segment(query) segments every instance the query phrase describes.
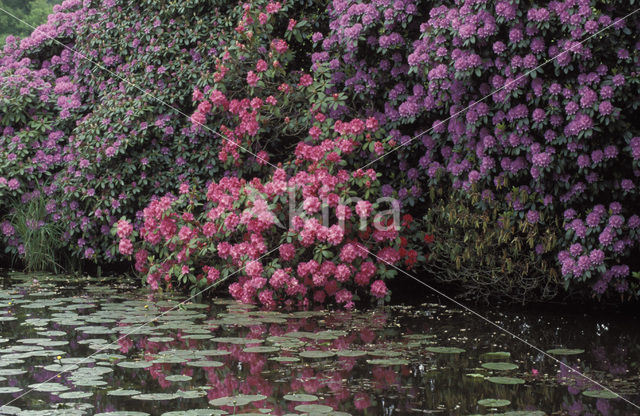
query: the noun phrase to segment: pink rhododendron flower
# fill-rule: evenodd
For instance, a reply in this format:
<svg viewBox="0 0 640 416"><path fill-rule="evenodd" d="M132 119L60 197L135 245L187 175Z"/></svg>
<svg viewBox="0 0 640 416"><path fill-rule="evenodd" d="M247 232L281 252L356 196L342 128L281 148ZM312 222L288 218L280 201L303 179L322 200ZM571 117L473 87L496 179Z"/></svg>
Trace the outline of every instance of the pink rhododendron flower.
<svg viewBox="0 0 640 416"><path fill-rule="evenodd" d="M268 65L266 61L262 59L259 59L256 64L256 71L259 72L263 72L267 70L268 69Z"/></svg>
<svg viewBox="0 0 640 416"><path fill-rule="evenodd" d="M130 236L133 230L133 226L126 220L119 220L117 223L117 236L122 239L126 238Z"/></svg>
<svg viewBox="0 0 640 416"><path fill-rule="evenodd" d="M358 201L355 209L357 214L362 218L366 218L370 216L372 209L372 204L368 201Z"/></svg>
<svg viewBox="0 0 640 416"><path fill-rule="evenodd" d="M253 87L256 86L259 80L259 76L255 73L253 71L249 71L247 74L246 80L248 84L249 85Z"/></svg>
<svg viewBox="0 0 640 416"><path fill-rule="evenodd" d="M388 291L388 290L384 282L385 281L379 280L375 280L371 286L371 287L370 291L373 296L377 298L382 298L386 296Z"/></svg>
<svg viewBox="0 0 640 416"><path fill-rule="evenodd" d="M313 83L313 79L311 75L307 74L303 74L300 78L300 80L298 86L305 87L309 86Z"/></svg>
<svg viewBox="0 0 640 416"><path fill-rule="evenodd" d="M119 245L119 249L120 253L126 256L133 254L133 245L130 239L125 238L120 240Z"/></svg>

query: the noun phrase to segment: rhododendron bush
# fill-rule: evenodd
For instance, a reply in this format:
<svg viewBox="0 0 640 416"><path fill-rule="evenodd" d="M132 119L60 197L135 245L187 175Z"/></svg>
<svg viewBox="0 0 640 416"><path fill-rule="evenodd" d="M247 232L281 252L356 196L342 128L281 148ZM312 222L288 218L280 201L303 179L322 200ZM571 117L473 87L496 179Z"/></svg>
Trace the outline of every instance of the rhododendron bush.
<svg viewBox="0 0 640 416"><path fill-rule="evenodd" d="M332 1L330 9L330 32L313 35L320 50L313 55L314 66L326 63L333 69L332 88L354 97L354 106L372 106L395 140L407 145L373 165L380 171L390 172L382 180L384 194L393 195L410 204L423 201L422 190L446 189L465 205L468 199L480 215L493 212L504 218L499 225L511 218L558 230L551 248L542 237L532 242L537 258L556 263L563 287L592 288L594 294L638 293L638 280L631 278L630 268L638 268L637 259L630 257L638 243L638 195L640 143L636 113L639 105L639 44L636 35L640 22L636 14L622 20L635 6L624 2L603 3L582 0L552 1L543 7L520 1L459 1L449 5L408 0L363 4L353 1ZM480 268L470 280L459 278L460 283L472 289L486 271ZM451 233L450 217L432 226ZM468 250L476 244L489 244L481 240L463 239ZM351 111L346 107L329 114L336 118ZM429 215L429 221L438 221L438 215ZM432 262L434 272L443 265Z"/></svg>
<svg viewBox="0 0 640 416"><path fill-rule="evenodd" d="M234 2L207 0L170 1L66 0L37 32L25 40L10 39L0 57L0 216L8 213L10 201L27 201L45 194L50 220L66 225L65 245L72 256L101 264L130 259L153 287L179 283L196 289L224 278L236 298L269 306L279 302L333 302L348 306L355 296L384 297L392 264L403 268L427 265L437 278L456 280L437 271L449 264L469 265L457 282L473 293L485 270L447 252L449 246L463 253L509 235L525 240L527 253L506 251L500 257L508 276L509 296L557 292L549 284L599 296L638 294L637 261L631 254L638 249L640 157L638 55L638 14L622 20L634 7L625 1L554 0L543 7L520 1L459 1L445 4L419 0ZM552 279L529 279L525 289L506 266L515 260L552 269ZM490 227L473 227L474 238L464 237L446 211L463 210L469 219L495 218ZM2 221L0 231L8 252L19 255L22 243L9 220ZM426 231L436 257L426 263ZM526 231L510 234L513 223ZM494 295L506 294L496 285ZM526 264L510 270L528 270Z"/></svg>
<svg viewBox="0 0 640 416"><path fill-rule="evenodd" d="M227 177L208 185L205 197L185 184L179 197L165 196L155 200L144 210L143 223L138 236L142 244L135 252L136 270L147 274L147 282L154 288L177 281L192 284L194 292L233 275L229 289L232 296L244 302L257 302L268 308L283 304L306 306L331 300L349 309L362 294L376 298L388 298L384 279L394 277L397 272L387 266L394 264L410 268L417 262L418 252L407 248L407 238L399 238L399 231L413 228L410 216L403 218L404 227L395 224L392 210L386 210L387 215L372 215L378 205L364 200L353 201L352 194L368 191L378 183L375 172L337 170L335 174L330 173L333 164L301 171L289 178L283 169L277 169L271 179L264 183L258 177L250 181L233 177ZM134 253L132 238L137 234L129 222L123 219L116 224L120 252L126 256ZM326 217L335 220L334 225L325 225ZM351 207L346 201L355 202Z"/></svg>

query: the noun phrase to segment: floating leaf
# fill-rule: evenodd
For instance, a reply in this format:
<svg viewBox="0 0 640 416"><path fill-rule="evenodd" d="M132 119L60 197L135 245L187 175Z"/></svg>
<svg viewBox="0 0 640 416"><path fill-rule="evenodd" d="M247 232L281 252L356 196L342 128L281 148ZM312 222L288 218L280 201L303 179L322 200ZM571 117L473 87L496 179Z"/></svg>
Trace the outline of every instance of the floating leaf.
<svg viewBox="0 0 640 416"><path fill-rule="evenodd" d="M181 382L188 381L192 379L192 377L187 375L171 375L164 378L168 381L175 382Z"/></svg>
<svg viewBox="0 0 640 416"><path fill-rule="evenodd" d="M491 362L487 363L484 363L481 365L482 367L490 370L505 371L517 369L518 367L516 364L507 362Z"/></svg>
<svg viewBox="0 0 640 416"><path fill-rule="evenodd" d="M74 380L73 382L75 386L80 387L95 387L104 386L108 384L106 381L98 379L82 379L78 380Z"/></svg>
<svg viewBox="0 0 640 416"><path fill-rule="evenodd" d="M306 350L308 351L303 351L299 353L300 356L306 358L319 358L317 359L327 358L335 356L335 353L330 351L312 350Z"/></svg>
<svg viewBox="0 0 640 416"><path fill-rule="evenodd" d="M150 416L150 414L142 412L132 411L114 411L110 412L100 413L93 415L96 416Z"/></svg>
<svg viewBox="0 0 640 416"><path fill-rule="evenodd" d="M148 341L151 342L160 343L164 343L171 342L175 340L173 337L161 336L157 337L152 337L148 338Z"/></svg>
<svg viewBox="0 0 640 416"><path fill-rule="evenodd" d="M175 399L179 397L176 393L147 393L145 394L140 394L131 396L132 399L143 400L164 401L167 400L171 400Z"/></svg>
<svg viewBox="0 0 640 416"><path fill-rule="evenodd" d="M581 354L585 352L585 350L581 349L571 349L559 348L557 349L552 349L547 351L548 354L557 355L576 355Z"/></svg>
<svg viewBox="0 0 640 416"><path fill-rule="evenodd" d="M153 365L151 362L145 361L123 361L118 363L117 362L117 366L124 368L130 368L134 369L147 368L152 366Z"/></svg>
<svg viewBox="0 0 640 416"><path fill-rule="evenodd" d="M200 340L204 340L214 338L210 335L200 334L191 334L189 335L183 335L182 338L183 339Z"/></svg>
<svg viewBox="0 0 640 416"><path fill-rule="evenodd" d="M318 397L314 395L298 393L294 393L296 394L288 394L282 397L286 400L291 401L304 402L308 402L317 401Z"/></svg>
<svg viewBox="0 0 640 416"><path fill-rule="evenodd" d="M73 371L78 369L79 367L76 365L70 364L68 365L52 364L44 367L45 370L58 373L67 372Z"/></svg>
<svg viewBox="0 0 640 416"><path fill-rule="evenodd" d="M0 394L11 394L19 392L23 391L22 390L22 389L18 387L0 387Z"/></svg>
<svg viewBox="0 0 640 416"><path fill-rule="evenodd" d="M72 391L74 392L67 392L61 393L57 396L63 399L78 399L85 398L93 396L93 392Z"/></svg>
<svg viewBox="0 0 640 416"><path fill-rule="evenodd" d="M28 371L21 369L14 369L0 368L0 376L9 376L25 374Z"/></svg>
<svg viewBox="0 0 640 416"><path fill-rule="evenodd" d="M510 377L488 377L487 380L493 383L500 384L524 384L525 382L526 381L520 378Z"/></svg>
<svg viewBox="0 0 640 416"><path fill-rule="evenodd" d="M429 352L445 354L458 354L463 353L466 351L464 349L455 347L426 347L425 350Z"/></svg>
<svg viewBox="0 0 640 416"><path fill-rule="evenodd" d="M324 405L312 404L305 404L301 405L295 406L295 410L302 412L313 414L324 414L332 412L333 408L329 406Z"/></svg>
<svg viewBox="0 0 640 416"><path fill-rule="evenodd" d="M21 413L22 409L19 408L14 406L2 405L1 410L3 415L17 415Z"/></svg>
<svg viewBox="0 0 640 416"><path fill-rule="evenodd" d="M188 367L189 366L199 367L212 368L216 368L221 367L224 365L222 362L209 360L199 360L197 361L191 361L187 362Z"/></svg>
<svg viewBox="0 0 640 416"><path fill-rule="evenodd" d="M588 397L590 397L602 399L614 399L619 397L618 395L610 391L606 390L587 390L582 392L582 394Z"/></svg>
<svg viewBox="0 0 640 416"><path fill-rule="evenodd" d="M263 400L267 398L267 396L261 395L238 395L234 396L228 396L219 398L209 401L209 404L213 406L242 406L246 405L255 401L259 401Z"/></svg>
<svg viewBox="0 0 640 416"><path fill-rule="evenodd" d="M69 387L58 383L51 383L45 382L43 383L32 384L28 386L32 390L40 392L60 392L64 391L69 390Z"/></svg>
<svg viewBox="0 0 640 416"><path fill-rule="evenodd" d="M216 337L211 340L219 343L242 344L255 344L264 342L264 340L250 339L238 337Z"/></svg>
<svg viewBox="0 0 640 416"><path fill-rule="evenodd" d="M401 365L408 365L409 361L404 359L394 358L388 358L384 359L373 359L367 360L367 363L374 365L384 365L388 366Z"/></svg>
<svg viewBox="0 0 640 416"><path fill-rule="evenodd" d="M436 335L430 334L408 334L404 335L404 338L412 340L424 340L436 338Z"/></svg>
<svg viewBox="0 0 640 416"><path fill-rule="evenodd" d="M271 346L257 346L255 347L248 347L243 349L244 352L249 353L271 353L280 351L280 348Z"/></svg>
<svg viewBox="0 0 640 416"><path fill-rule="evenodd" d="M403 354L397 351L385 350L375 350L373 351L369 351L368 354L372 356L383 357L398 357L402 355Z"/></svg>
<svg viewBox="0 0 640 416"><path fill-rule="evenodd" d="M497 351L495 352L488 352L481 355L481 358L486 359L507 359L511 356L510 352L501 351Z"/></svg>
<svg viewBox="0 0 640 416"><path fill-rule="evenodd" d="M208 350L198 350L194 351L200 356L209 357L221 356L225 356L231 354L231 351L227 350L214 349L210 349Z"/></svg>
<svg viewBox="0 0 640 416"><path fill-rule="evenodd" d="M490 399L483 399L478 401L477 403L482 406L489 407L501 407L510 405L512 403L508 400L500 399L494 399L488 398Z"/></svg>
<svg viewBox="0 0 640 416"><path fill-rule="evenodd" d="M140 391L136 390L132 390L116 389L118 390L114 390L107 392L107 395L114 396L131 396L136 395L141 393Z"/></svg>
<svg viewBox="0 0 640 416"><path fill-rule="evenodd" d="M160 416L209 416L224 415L228 413L226 411L218 409L189 409L191 410L165 412Z"/></svg>
<svg viewBox="0 0 640 416"><path fill-rule="evenodd" d="M360 357L366 355L367 353L366 351L358 350L338 350L340 351L336 351L336 355L340 357Z"/></svg>
<svg viewBox="0 0 640 416"><path fill-rule="evenodd" d="M207 392L200 390L192 390L184 391L180 390L175 393L181 398L186 399L194 399L203 397L207 396Z"/></svg>
<svg viewBox="0 0 640 416"><path fill-rule="evenodd" d="M300 358L296 357L280 356L276 356L278 357L273 357L269 358L269 360L278 362L282 363L286 363L297 362L301 361Z"/></svg>

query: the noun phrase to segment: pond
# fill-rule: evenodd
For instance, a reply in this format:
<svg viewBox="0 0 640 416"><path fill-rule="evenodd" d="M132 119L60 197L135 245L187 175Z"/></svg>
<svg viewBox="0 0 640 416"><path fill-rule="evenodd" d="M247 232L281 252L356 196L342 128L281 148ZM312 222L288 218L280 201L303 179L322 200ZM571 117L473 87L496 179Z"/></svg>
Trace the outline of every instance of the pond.
<svg viewBox="0 0 640 416"><path fill-rule="evenodd" d="M214 415L229 414L282 415L286 414L335 415L469 415L476 414L535 415L567 414L638 415L640 411L633 403L640 404L640 332L635 317L589 315L567 311L559 312L483 310L483 315L556 358L558 362L473 315L434 298L420 305L390 306L358 311L264 311L226 299L182 304L181 297L155 295L127 286L108 285L98 280L9 273L0 292L0 404L1 415ZM618 398L559 363L564 363L624 397Z"/></svg>

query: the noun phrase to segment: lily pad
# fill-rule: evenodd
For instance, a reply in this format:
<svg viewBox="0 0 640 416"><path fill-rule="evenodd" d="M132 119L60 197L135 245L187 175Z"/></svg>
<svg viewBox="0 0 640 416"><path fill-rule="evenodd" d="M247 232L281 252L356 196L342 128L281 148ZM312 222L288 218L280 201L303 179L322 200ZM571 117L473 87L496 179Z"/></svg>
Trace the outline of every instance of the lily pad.
<svg viewBox="0 0 640 416"><path fill-rule="evenodd" d="M324 414L332 412L333 408L329 406L324 405L312 404L305 404L301 405L295 406L295 410L306 413L315 414Z"/></svg>
<svg viewBox="0 0 640 416"><path fill-rule="evenodd" d="M237 345L248 344L255 344L264 342L264 340L249 339L245 338L237 337L216 337L211 340L220 343L239 344Z"/></svg>
<svg viewBox="0 0 640 416"><path fill-rule="evenodd" d="M520 378L510 377L488 377L487 380L493 383L498 384L507 384L511 385L520 384L524 384L525 380Z"/></svg>
<svg viewBox="0 0 640 416"><path fill-rule="evenodd" d="M458 354L463 353L466 351L464 349L455 347L426 347L425 350L429 352L444 354Z"/></svg>
<svg viewBox="0 0 640 416"><path fill-rule="evenodd" d="M23 410L18 407L5 405L1 407L3 416L4 415L17 415L22 412L22 411Z"/></svg>
<svg viewBox="0 0 640 416"><path fill-rule="evenodd" d="M65 392L58 395L61 399L78 399L85 398L93 396L93 392L71 391L73 392Z"/></svg>
<svg viewBox="0 0 640 416"><path fill-rule="evenodd" d="M490 370L505 371L517 369L518 367L516 364L507 362L487 362L489 363L484 363L481 365L482 367Z"/></svg>
<svg viewBox="0 0 640 416"><path fill-rule="evenodd" d="M0 376L9 376L25 374L28 371L21 369L0 368Z"/></svg>
<svg viewBox="0 0 640 416"><path fill-rule="evenodd" d="M70 364L68 365L52 364L44 367L45 370L58 373L66 372L70 372L78 369L79 367L76 365Z"/></svg>
<svg viewBox="0 0 640 416"><path fill-rule="evenodd" d="M175 382L182 382L191 380L192 378L191 376L183 375L171 375L164 378L168 381Z"/></svg>
<svg viewBox="0 0 640 416"><path fill-rule="evenodd" d="M394 357L398 357L402 355L403 354L397 351L387 350L375 350L373 351L369 351L368 354L375 357L385 357L389 358Z"/></svg>
<svg viewBox="0 0 640 416"><path fill-rule="evenodd" d="M136 395L141 393L141 392L137 390L133 390L117 389L118 390L114 390L107 392L107 395L114 396L131 396Z"/></svg>
<svg viewBox="0 0 640 416"><path fill-rule="evenodd" d="M335 356L335 353L330 351L313 350L309 350L307 351L303 351L299 353L300 356L306 358L316 358L320 359L325 358L329 358Z"/></svg>
<svg viewBox="0 0 640 416"><path fill-rule="evenodd" d="M502 351L496 351L494 352L488 352L481 355L481 358L486 359L507 359L511 356L510 352Z"/></svg>
<svg viewBox="0 0 640 416"><path fill-rule="evenodd" d="M64 364L85 364L94 363L95 361L93 358L89 357L63 357L65 358L61 358L60 362Z"/></svg>
<svg viewBox="0 0 640 416"><path fill-rule="evenodd" d="M229 413L225 411L220 409L189 409L191 410L179 411L172 411L163 413L161 416L209 416L224 415Z"/></svg>
<svg viewBox="0 0 640 416"><path fill-rule="evenodd" d="M200 390L192 390L184 391L180 390L175 393L180 397L178 398L187 399L194 399L203 397L207 396L207 392Z"/></svg>
<svg viewBox="0 0 640 416"><path fill-rule="evenodd" d="M224 365L222 362L209 360L199 360L197 361L191 361L187 362L188 367L189 366L199 367L210 368L216 368L221 367Z"/></svg>
<svg viewBox="0 0 640 416"><path fill-rule="evenodd" d="M188 335L183 335L182 338L183 339L198 340L202 340L211 339L212 337L211 335L199 334L192 334Z"/></svg>
<svg viewBox="0 0 640 416"><path fill-rule="evenodd" d="M280 348L272 346L256 346L254 347L248 347L243 349L243 352L248 353L271 353L280 351Z"/></svg>
<svg viewBox="0 0 640 416"><path fill-rule="evenodd" d="M175 340L173 337L161 336L157 337L152 337L148 338L148 341L151 342L160 343L164 343L171 342Z"/></svg>
<svg viewBox="0 0 640 416"><path fill-rule="evenodd" d="M487 398L489 399L483 399L478 401L477 403L482 406L487 407L501 407L510 405L512 403L508 400Z"/></svg>
<svg viewBox="0 0 640 416"><path fill-rule="evenodd" d="M284 398L284 399L289 401L304 402L308 402L317 401L318 397L314 395L298 393L294 394L288 394L282 397Z"/></svg>
<svg viewBox="0 0 640 416"><path fill-rule="evenodd" d="M374 365L394 366L397 365L408 365L409 361L404 359L396 358L386 358L384 359L373 359L367 360L367 363Z"/></svg>
<svg viewBox="0 0 640 416"><path fill-rule="evenodd" d="M336 355L340 357L360 357L366 355L367 353L366 351L358 350L338 350L340 351L336 351Z"/></svg>
<svg viewBox="0 0 640 416"><path fill-rule="evenodd" d="M283 363L288 363L297 362L301 361L300 358L296 357L280 356L276 356L278 357L273 357L269 358L269 360L278 362Z"/></svg>
<svg viewBox="0 0 640 416"><path fill-rule="evenodd" d="M130 411L114 411L110 412L100 413L93 415L96 416L150 416L150 414L144 412Z"/></svg>
<svg viewBox="0 0 640 416"><path fill-rule="evenodd" d="M118 363L117 362L117 366L125 368L132 368L136 369L152 367L150 366L154 365L150 362L144 361L123 361Z"/></svg>
<svg viewBox="0 0 640 416"><path fill-rule="evenodd" d="M0 394L11 394L19 392L23 391L22 390L22 389L18 387L0 387Z"/></svg>
<svg viewBox="0 0 640 416"><path fill-rule="evenodd" d="M211 349L207 350L196 350L195 352L200 356L208 357L223 356L230 355L231 351L227 350L215 349Z"/></svg>
<svg viewBox="0 0 640 416"><path fill-rule="evenodd" d="M47 382L43 383L38 383L29 385L28 387L33 390L39 392L60 392L64 391L69 390L69 387L58 383L52 383Z"/></svg>
<svg viewBox="0 0 640 416"><path fill-rule="evenodd" d="M243 406L256 401L266 400L267 396L261 395L244 395L240 395L232 396L228 396L219 398L209 401L209 404L213 406Z"/></svg>
<svg viewBox="0 0 640 416"><path fill-rule="evenodd" d="M88 378L84 379L74 380L73 382L76 387L97 387L104 386L108 384L106 381L98 379L93 379Z"/></svg>
<svg viewBox="0 0 640 416"><path fill-rule="evenodd" d="M614 399L619 397L618 395L610 391L606 390L588 390L581 392L584 396L602 399Z"/></svg>
<svg viewBox="0 0 640 416"><path fill-rule="evenodd" d="M576 355L581 354L585 352L585 350L581 349L571 349L559 348L557 349L552 349L547 351L548 354L557 355Z"/></svg>
<svg viewBox="0 0 640 416"><path fill-rule="evenodd" d="M178 394L172 393L148 393L146 394L140 394L131 396L132 399L143 400L164 401L179 398Z"/></svg>

